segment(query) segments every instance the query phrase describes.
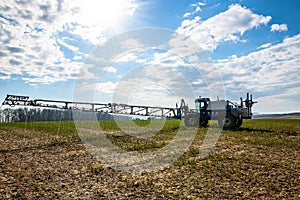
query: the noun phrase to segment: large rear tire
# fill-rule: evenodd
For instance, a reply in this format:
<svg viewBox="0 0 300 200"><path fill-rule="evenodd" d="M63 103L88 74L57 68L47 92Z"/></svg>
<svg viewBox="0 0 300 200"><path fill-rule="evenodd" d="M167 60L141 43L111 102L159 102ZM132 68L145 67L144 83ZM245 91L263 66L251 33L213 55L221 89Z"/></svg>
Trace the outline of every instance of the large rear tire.
<svg viewBox="0 0 300 200"><path fill-rule="evenodd" d="M185 126L190 127L197 127L199 124L199 120L196 114L188 114L185 118L184 120Z"/></svg>
<svg viewBox="0 0 300 200"><path fill-rule="evenodd" d="M229 113L227 113L225 117L225 119L221 120L218 121L219 125L220 128L227 129L232 129L236 127L236 121L233 115Z"/></svg>

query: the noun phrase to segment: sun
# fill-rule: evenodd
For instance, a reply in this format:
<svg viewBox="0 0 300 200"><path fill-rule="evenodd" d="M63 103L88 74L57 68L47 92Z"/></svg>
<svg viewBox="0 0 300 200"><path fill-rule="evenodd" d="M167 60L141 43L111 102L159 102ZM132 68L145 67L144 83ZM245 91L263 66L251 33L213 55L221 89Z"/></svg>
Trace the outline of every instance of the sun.
<svg viewBox="0 0 300 200"><path fill-rule="evenodd" d="M82 0L81 3L80 7L82 20L84 20L86 25L87 24L99 27L107 28L121 26L122 20L125 17L131 15L135 8L136 7L132 0Z"/></svg>

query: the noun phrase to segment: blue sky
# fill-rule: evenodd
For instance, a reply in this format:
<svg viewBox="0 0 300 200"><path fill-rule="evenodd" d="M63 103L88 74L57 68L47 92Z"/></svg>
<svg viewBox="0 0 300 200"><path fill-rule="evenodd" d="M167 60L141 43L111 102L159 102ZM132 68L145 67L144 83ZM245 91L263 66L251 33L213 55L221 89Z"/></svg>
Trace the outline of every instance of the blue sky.
<svg viewBox="0 0 300 200"><path fill-rule="evenodd" d="M4 99L7 94L27 95L33 98L68 100L74 99L74 93L86 96L82 99L100 102L115 101L124 103L148 104L173 106L182 98L193 99L196 95L208 96L215 100L216 95L236 101L250 91L258 102L253 111L261 113L283 113L300 111L300 82L299 78L300 62L300 17L298 13L300 6L299 0L279 1L256 0L204 1L182 1L160 0L149 1L127 0L78 0L36 1L16 0L4 2L0 6L0 99ZM163 36L157 35L146 35L140 41L128 38L126 51L114 49L115 53L124 53L116 59L111 60L99 68L94 68L89 65L91 56L102 56L104 47L108 52L113 49L109 45L111 40L125 36L130 31L150 27L163 29L160 33L174 33L193 43L188 48L178 50L177 38L171 38L167 42L169 46L164 50L131 50ZM191 54L184 54L183 50L210 57L210 67L198 67L198 76L191 66L199 64ZM84 89L85 93L77 93L79 84ZM223 88L218 92L211 92L211 88ZM187 92L187 88L193 90L194 94ZM210 79L213 71L216 79ZM201 50L195 52L199 46ZM166 64L170 68L163 68ZM124 90L125 87L132 90Z"/></svg>

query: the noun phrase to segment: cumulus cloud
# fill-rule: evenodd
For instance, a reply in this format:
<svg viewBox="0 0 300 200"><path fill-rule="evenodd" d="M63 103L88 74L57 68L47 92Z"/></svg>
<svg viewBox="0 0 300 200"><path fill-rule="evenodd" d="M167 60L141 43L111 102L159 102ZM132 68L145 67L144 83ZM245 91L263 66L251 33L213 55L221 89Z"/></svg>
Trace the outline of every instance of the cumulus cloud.
<svg viewBox="0 0 300 200"><path fill-rule="evenodd" d="M112 66L109 66L105 68L105 71L111 73L116 73L117 71L117 69L116 68Z"/></svg>
<svg viewBox="0 0 300 200"><path fill-rule="evenodd" d="M275 112L280 112L283 110L277 110L283 106L280 102L284 101L286 102L291 101L295 102L294 99L300 99L299 89L300 87L300 81L298 76L300 69L300 34L287 38L285 38L281 43L274 45L267 44L265 48L241 57L233 57L226 59L217 60L216 64L223 75L224 85L228 94L233 96L237 96L242 92L252 91L259 100L261 100L259 107L271 110ZM285 103L285 111L299 111L300 109L298 104ZM272 105L277 104L272 109L268 103L268 102L273 101Z"/></svg>
<svg viewBox="0 0 300 200"><path fill-rule="evenodd" d="M183 17L187 17L191 15L191 13L189 12L185 13L184 13Z"/></svg>
<svg viewBox="0 0 300 200"><path fill-rule="evenodd" d="M262 49L270 47L272 44L273 43L268 43L264 44L258 47L257 49Z"/></svg>
<svg viewBox="0 0 300 200"><path fill-rule="evenodd" d="M221 43L227 41L238 42L244 41L241 38L245 32L268 24L272 17L255 14L250 10L239 5L232 5L226 10L204 21L199 15L182 21L181 25L176 31L179 35L174 34L167 42L168 45L165 51L150 51L139 54L138 50L144 48L141 41L133 39L127 40L123 40L124 47L131 47L123 50L123 45L117 45L117 56L111 57L104 57L111 61L115 61L113 67L118 69L114 75L119 77L118 81L106 79L98 85L97 90L100 97L116 94L120 101L124 98L128 98L131 93L137 89L142 88L136 97L149 100L145 105L150 105L156 101L161 101L158 97L162 97L165 102L175 102L169 97L169 93L151 96L151 90L156 91L151 85L160 83L159 90L161 90L160 86L172 88L173 94L181 94L183 98L189 97L193 99L195 94L190 95L183 92L192 88L201 95L215 97L219 96L225 86L227 99L238 100L243 93L249 92L253 92L255 98L259 101L259 108L267 108L272 110L270 106L279 107L290 98L292 103L296 102L295 99L300 99L299 93L300 83L298 77L300 58L300 35L296 35L292 37L286 38L279 44L266 43L257 48L255 51L243 56L232 55L226 59L219 59L214 62L215 67L211 66L207 54L200 54L205 50L215 50ZM285 110L290 111L300 110L299 105L293 104L289 104ZM132 48L138 51L131 51L121 54L123 52ZM126 65L126 69L122 69L117 68L119 63L121 67ZM200 70L193 68L193 65L200 66ZM112 74L113 73L107 73L110 79ZM279 109L273 109L274 112L282 110ZM193 106L193 100L188 103ZM207 88L215 90L209 92ZM223 74L221 79L218 73ZM106 54L101 51L99 55ZM140 56L145 54L145 58ZM138 64L143 64L140 68ZM192 16L187 14L186 17Z"/></svg>
<svg viewBox="0 0 300 200"><path fill-rule="evenodd" d="M282 32L283 31L287 31L288 30L288 26L285 24L272 24L271 28L271 32L277 31Z"/></svg>
<svg viewBox="0 0 300 200"><path fill-rule="evenodd" d="M130 56L127 58L136 58L134 59L121 59L115 60L114 68L118 69L116 74L104 73L100 80L102 80L101 87L97 89L98 95L103 102L103 96L113 95L116 98L113 102L127 103L130 96L132 96L132 101L137 104L144 105L152 105L157 104L174 107L176 101L178 101L183 98L193 107L195 97L201 95L211 96L215 99L218 95L223 99L222 86L221 79L217 70L210 65L212 63L203 63L201 57L194 55L198 59L194 59L196 63L191 63L180 54L177 50L174 54L174 46L170 46L170 50L161 50L147 49L141 52L130 52ZM143 63L139 63L139 60L143 60ZM158 85L158 87L153 87L153 85Z"/></svg>
<svg viewBox="0 0 300 200"><path fill-rule="evenodd" d="M9 80L11 77L12 76L4 75L5 76L0 75L0 80Z"/></svg>
<svg viewBox="0 0 300 200"><path fill-rule="evenodd" d="M96 89L99 92L106 94L113 94L114 91L116 87L117 83L114 83L110 81L106 82L102 82L97 84Z"/></svg>
<svg viewBox="0 0 300 200"><path fill-rule="evenodd" d="M197 16L192 19L188 20L184 20L181 25L177 30L177 32L186 36L190 38L199 44L203 49L210 50L215 50L220 43L226 41L231 41L236 42L241 41L240 37L247 31L260 26L261 25L265 25L271 20L271 16L266 16L258 15L254 13L250 10L246 8L236 4L230 6L229 9L214 16L204 21L203 22L199 16Z"/></svg>
<svg viewBox="0 0 300 200"><path fill-rule="evenodd" d="M101 6L104 1L90 1L77 0L55 1L45 0L30 1L16 0L3 2L0 6L0 44L1 48L0 57L0 73L7 77L14 75L21 75L26 82L30 83L34 82L39 83L51 83L70 79L74 78L79 71L81 61L94 46L103 43L106 39L105 34L107 23L109 16L94 17L94 20L87 20L89 15L95 14L100 10L96 10L110 6L111 12L105 11L109 14L114 14L114 11L119 12L121 16L133 14L137 6L134 0L113 0ZM96 7L93 11L96 13L89 13L87 9L93 5Z"/></svg>
<svg viewBox="0 0 300 200"><path fill-rule="evenodd" d="M198 3L191 4L191 6L195 8L194 13L199 12L203 11L202 10L201 7L206 5L206 4L202 2L198 2Z"/></svg>
<svg viewBox="0 0 300 200"><path fill-rule="evenodd" d="M202 8L201 7L206 5L206 4L202 2L197 2L199 3L195 3L191 4L191 6L193 10L190 12L188 12L184 13L183 17L185 18L195 14L202 11Z"/></svg>

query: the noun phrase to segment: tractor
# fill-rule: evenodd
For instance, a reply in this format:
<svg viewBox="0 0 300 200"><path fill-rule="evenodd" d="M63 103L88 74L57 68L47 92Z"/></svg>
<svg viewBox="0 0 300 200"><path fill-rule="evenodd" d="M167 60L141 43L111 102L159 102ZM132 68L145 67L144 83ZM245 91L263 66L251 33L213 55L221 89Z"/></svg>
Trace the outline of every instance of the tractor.
<svg viewBox="0 0 300 200"><path fill-rule="evenodd" d="M240 97L240 105L239 105L228 100L220 100L212 101L208 98L204 98L200 97L195 99L195 109L189 109L187 105L186 107L183 99L181 103L182 117L186 126L189 127L199 127L197 126L206 127L208 124L209 120L217 120L220 128L227 129L232 129L239 128L242 124L244 119L251 119L253 114L252 113L252 108L253 104L257 103L252 100L252 93L249 99L249 93L247 93L247 97L244 101Z"/></svg>

